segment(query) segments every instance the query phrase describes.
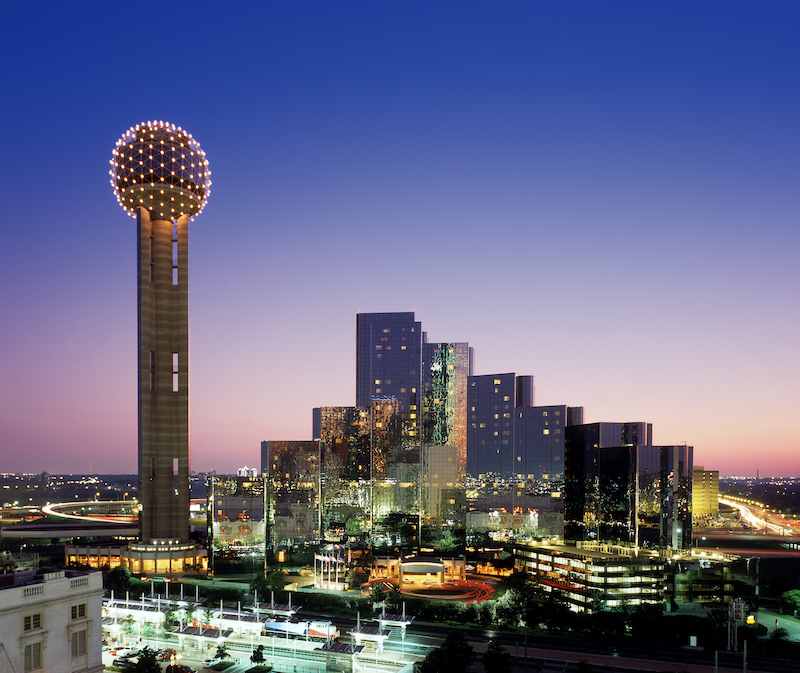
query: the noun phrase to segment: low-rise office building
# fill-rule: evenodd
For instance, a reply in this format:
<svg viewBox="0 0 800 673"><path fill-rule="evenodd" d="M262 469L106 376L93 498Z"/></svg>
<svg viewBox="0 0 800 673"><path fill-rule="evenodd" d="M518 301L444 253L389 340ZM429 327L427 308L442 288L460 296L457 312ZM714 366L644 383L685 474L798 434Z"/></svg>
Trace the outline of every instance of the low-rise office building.
<svg viewBox="0 0 800 673"><path fill-rule="evenodd" d="M627 605L658 604L669 610L680 610L682 605L690 603L726 603L735 597L754 592L757 579L757 560L702 550L641 549L631 545L617 545L587 542L568 545L529 541L517 543L514 550L515 568L528 572L534 583L547 591L558 591L575 611L590 611Z"/></svg>

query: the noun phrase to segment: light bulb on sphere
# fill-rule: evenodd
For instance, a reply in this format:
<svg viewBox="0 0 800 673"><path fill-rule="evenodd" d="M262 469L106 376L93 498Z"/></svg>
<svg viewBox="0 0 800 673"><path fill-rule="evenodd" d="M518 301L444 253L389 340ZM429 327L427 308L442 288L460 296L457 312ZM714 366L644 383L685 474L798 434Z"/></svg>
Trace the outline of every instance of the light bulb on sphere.
<svg viewBox="0 0 800 673"><path fill-rule="evenodd" d="M200 145L192 136L173 124L160 121L142 123L128 130L117 142L112 154L110 175L113 188L119 204L135 218L137 208L144 207L149 211L152 219L172 221L185 214L192 218L203 210L209 196L211 184L208 162Z"/></svg>

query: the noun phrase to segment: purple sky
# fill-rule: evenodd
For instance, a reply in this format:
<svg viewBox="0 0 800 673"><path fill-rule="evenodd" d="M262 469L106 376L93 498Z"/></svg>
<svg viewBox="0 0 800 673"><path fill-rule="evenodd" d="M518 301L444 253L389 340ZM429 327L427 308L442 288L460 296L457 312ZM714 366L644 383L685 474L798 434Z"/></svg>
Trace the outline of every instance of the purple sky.
<svg viewBox="0 0 800 673"><path fill-rule="evenodd" d="M312 407L355 403L355 314L364 311L415 311L432 340L468 341L475 349L475 374L513 371L536 376L536 403L584 405L587 421L650 421L657 444L690 443L697 463L726 475L800 475L800 163L800 58L796 36L800 7L794 2L526 2L272 2L157 9L102 2L82 15L76 6L17 3L4 9L2 132L3 262L0 273L0 471L136 472L136 225L115 202L106 172L114 143L129 126L162 119L189 129L208 154L214 184L207 209L191 224L191 319L192 469L225 472L258 464L261 439L310 439Z"/></svg>

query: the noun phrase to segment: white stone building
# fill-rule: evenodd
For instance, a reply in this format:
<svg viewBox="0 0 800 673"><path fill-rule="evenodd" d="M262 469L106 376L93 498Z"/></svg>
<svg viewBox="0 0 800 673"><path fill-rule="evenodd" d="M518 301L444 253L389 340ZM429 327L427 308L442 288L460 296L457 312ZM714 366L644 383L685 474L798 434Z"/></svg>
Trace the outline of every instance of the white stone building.
<svg viewBox="0 0 800 673"><path fill-rule="evenodd" d="M102 576L101 572L55 571L36 569L0 575L0 671L19 673L102 673L103 667L101 656L102 628Z"/></svg>

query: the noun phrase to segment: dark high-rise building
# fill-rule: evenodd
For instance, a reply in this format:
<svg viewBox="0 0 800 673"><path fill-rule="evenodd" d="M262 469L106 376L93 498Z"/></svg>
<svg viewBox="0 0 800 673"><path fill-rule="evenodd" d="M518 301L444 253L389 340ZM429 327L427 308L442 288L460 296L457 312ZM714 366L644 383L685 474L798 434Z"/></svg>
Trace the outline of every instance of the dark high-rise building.
<svg viewBox="0 0 800 673"><path fill-rule="evenodd" d="M357 315L356 374L356 407L368 408L373 400L392 398L398 401L403 412L419 412L418 405L420 401L423 381L422 376L423 335L421 322L415 321L414 312L398 313L363 313ZM418 426L419 413L411 419L411 426Z"/></svg>
<svg viewBox="0 0 800 673"><path fill-rule="evenodd" d="M691 545L691 500L692 446L652 446L652 425L647 423L597 423L567 427L565 453L564 513L565 540L593 540L683 548Z"/></svg>
<svg viewBox="0 0 800 673"><path fill-rule="evenodd" d="M633 542L635 536L632 509L635 498L635 477L631 455L633 447L652 445L652 423L595 423L572 426L566 431L565 448L564 518L564 537L568 540L621 540Z"/></svg>
<svg viewBox="0 0 800 673"><path fill-rule="evenodd" d="M499 515L501 528L525 529L526 534L561 535L563 531L563 508L560 498L564 469L564 433L566 425L583 421L583 408L563 405L534 406L534 380L532 376L517 376L513 373L471 376L468 383L467 485L468 529L475 534L498 528L494 515Z"/></svg>
<svg viewBox="0 0 800 673"><path fill-rule="evenodd" d="M583 420L583 408L558 405L534 407L534 388L532 376L517 376L512 373L474 376L469 377L467 401L469 419L468 432L467 471L471 478L480 479L491 476L500 479L560 482L563 476L564 430L566 426Z"/></svg>
<svg viewBox="0 0 800 673"><path fill-rule="evenodd" d="M394 313L363 313L357 315L356 382L356 407L368 408L374 400L397 400L402 415L405 436L418 444L421 428L425 433L422 442L458 446L464 459L466 449L466 395L467 379L472 373L472 351L467 343L445 342L428 342L420 321L416 321L414 312Z"/></svg>
<svg viewBox="0 0 800 673"><path fill-rule="evenodd" d="M642 447L637 467L638 483L636 508L638 532L638 543L677 549L692 548L692 499L693 447L684 445Z"/></svg>

